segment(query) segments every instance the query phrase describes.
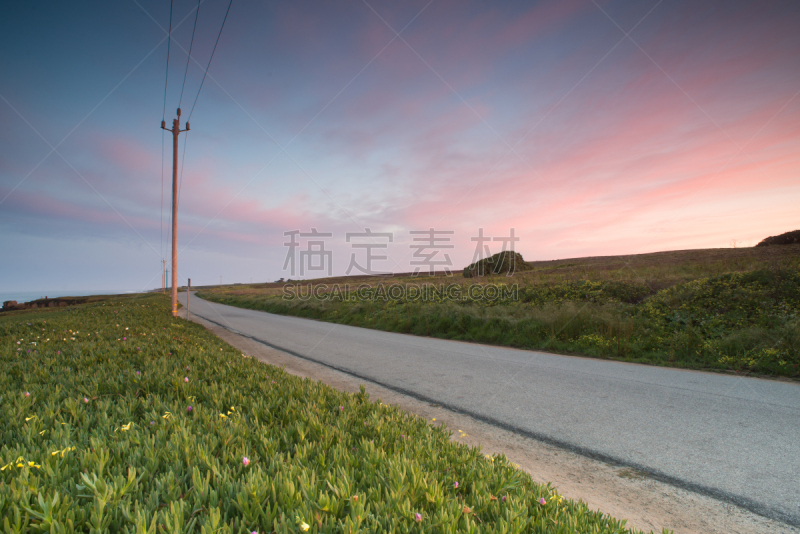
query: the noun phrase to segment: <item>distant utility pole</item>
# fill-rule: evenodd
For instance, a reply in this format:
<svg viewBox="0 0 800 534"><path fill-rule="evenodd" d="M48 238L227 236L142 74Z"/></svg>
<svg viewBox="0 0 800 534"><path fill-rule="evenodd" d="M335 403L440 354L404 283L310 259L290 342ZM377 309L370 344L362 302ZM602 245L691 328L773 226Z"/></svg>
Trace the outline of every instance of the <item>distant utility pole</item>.
<svg viewBox="0 0 800 534"><path fill-rule="evenodd" d="M166 287L166 276L167 278L166 271L166 260L162 259L162 293L165 293Z"/></svg>
<svg viewBox="0 0 800 534"><path fill-rule="evenodd" d="M178 137L181 132L189 131L190 127L187 121L185 130L180 130L179 123L181 113L181 109L177 108L177 119L173 119L173 125L171 130L166 128L166 123L162 119L161 128L173 134L173 172L172 195L172 279L171 294L172 316L177 318L177 288L178 284L177 277L177 205L178 183Z"/></svg>

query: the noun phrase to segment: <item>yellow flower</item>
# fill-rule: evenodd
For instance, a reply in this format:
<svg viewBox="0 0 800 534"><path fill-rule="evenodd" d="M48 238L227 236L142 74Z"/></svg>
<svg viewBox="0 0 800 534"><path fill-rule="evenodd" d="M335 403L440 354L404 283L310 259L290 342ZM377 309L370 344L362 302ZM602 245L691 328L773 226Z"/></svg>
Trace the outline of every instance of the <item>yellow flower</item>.
<svg viewBox="0 0 800 534"><path fill-rule="evenodd" d="M301 522L300 527L301 530L304 531L308 531L309 529L309 525L306 523L305 522Z"/></svg>

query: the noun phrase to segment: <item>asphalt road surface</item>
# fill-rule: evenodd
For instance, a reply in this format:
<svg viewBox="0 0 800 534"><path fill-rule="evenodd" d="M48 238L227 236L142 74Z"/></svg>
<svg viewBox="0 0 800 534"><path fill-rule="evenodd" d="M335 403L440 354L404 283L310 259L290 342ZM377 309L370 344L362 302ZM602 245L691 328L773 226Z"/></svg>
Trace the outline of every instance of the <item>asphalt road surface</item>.
<svg viewBox="0 0 800 534"><path fill-rule="evenodd" d="M192 296L189 311L230 330L279 349L516 432L595 458L638 469L657 479L730 502L767 517L800 527L800 384L604 361L405 335L270 314L211 303ZM180 293L181 302L186 305L186 293Z"/></svg>

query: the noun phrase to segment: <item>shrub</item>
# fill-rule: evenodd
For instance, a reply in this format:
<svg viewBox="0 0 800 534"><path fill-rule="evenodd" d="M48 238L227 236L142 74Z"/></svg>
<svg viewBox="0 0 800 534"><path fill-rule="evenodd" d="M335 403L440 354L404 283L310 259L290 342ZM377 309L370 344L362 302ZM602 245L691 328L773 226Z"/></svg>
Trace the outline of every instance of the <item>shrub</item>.
<svg viewBox="0 0 800 534"><path fill-rule="evenodd" d="M800 229L775 236L767 237L756 245L757 247L761 247L773 245L782 245L800 243Z"/></svg>
<svg viewBox="0 0 800 534"><path fill-rule="evenodd" d="M528 271L532 269L524 260L521 254L513 251L504 251L483 259L464 268L463 273L464 278L468 278L511 273Z"/></svg>

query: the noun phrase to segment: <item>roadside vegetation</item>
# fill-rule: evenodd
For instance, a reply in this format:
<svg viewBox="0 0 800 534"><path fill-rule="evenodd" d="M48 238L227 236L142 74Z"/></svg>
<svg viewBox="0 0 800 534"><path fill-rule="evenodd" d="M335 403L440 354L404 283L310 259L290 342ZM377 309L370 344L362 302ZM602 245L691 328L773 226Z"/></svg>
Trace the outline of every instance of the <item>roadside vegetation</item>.
<svg viewBox="0 0 800 534"><path fill-rule="evenodd" d="M800 244L775 247L681 251L622 257L589 258L528 263L529 270L510 276L444 277L343 278L201 290L198 296L219 303L382 330L627 361L686 368L800 378ZM474 284L499 287L496 298L486 298L485 292L471 290ZM334 289L349 283L351 292Z"/></svg>
<svg viewBox="0 0 800 534"><path fill-rule="evenodd" d="M113 298L59 310L14 311L0 316L0 515L3 532L255 533L322 532L560 532L613 533L631 532L621 521L588 509L584 502L564 499L551 486L536 483L502 456L485 457L480 450L452 442L447 429L369 399L367 393L347 394L247 358L199 326L170 316L168 298L160 294L126 298Z"/></svg>

